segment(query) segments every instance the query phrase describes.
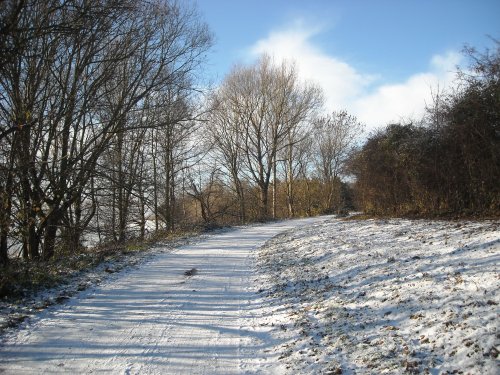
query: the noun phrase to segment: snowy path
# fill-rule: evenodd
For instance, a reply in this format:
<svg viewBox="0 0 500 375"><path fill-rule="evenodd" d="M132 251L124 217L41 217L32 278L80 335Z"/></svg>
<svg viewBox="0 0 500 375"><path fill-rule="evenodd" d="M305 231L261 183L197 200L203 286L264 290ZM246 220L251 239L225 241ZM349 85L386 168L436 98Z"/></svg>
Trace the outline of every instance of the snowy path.
<svg viewBox="0 0 500 375"><path fill-rule="evenodd" d="M234 230L213 236L197 244L182 247L171 253L159 255L140 267L90 291L85 292L61 306L48 310L3 343L0 349L0 373L49 373L202 374L270 373L279 371L277 360L270 349L275 343L268 333L271 328L262 323L267 311L255 291L260 287L254 283L254 250L272 237L288 229L324 220L320 218L312 218ZM194 276L185 276L183 272L195 268L199 271Z"/></svg>

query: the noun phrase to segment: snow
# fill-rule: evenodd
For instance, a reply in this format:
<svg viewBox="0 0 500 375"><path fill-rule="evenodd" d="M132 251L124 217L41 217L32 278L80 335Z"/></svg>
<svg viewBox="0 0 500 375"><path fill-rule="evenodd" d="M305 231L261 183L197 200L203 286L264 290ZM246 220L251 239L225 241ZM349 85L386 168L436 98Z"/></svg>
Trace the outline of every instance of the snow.
<svg viewBox="0 0 500 375"><path fill-rule="evenodd" d="M197 243L180 247L173 251L158 254L137 268L123 273L69 299L65 304L51 307L22 325L21 329L5 337L0 350L0 372L15 374L26 373L81 373L152 374L209 374L264 373L279 371L279 362L271 349L277 344L269 334L272 329L259 322L266 315L265 304L254 291L253 274L255 249L275 235L299 225L305 225L321 219L314 218L232 230L211 236ZM194 269L190 276L184 273Z"/></svg>
<svg viewBox="0 0 500 375"><path fill-rule="evenodd" d="M330 216L279 222L224 231L172 250L158 251L135 267L112 275L98 285L69 297L64 304L51 306L4 336L0 352L0 372L11 374L33 373L190 374L392 374L415 373L444 374L498 374L499 334L498 330L499 302L500 221L454 222L415 220L341 220Z"/></svg>
<svg viewBox="0 0 500 375"><path fill-rule="evenodd" d="M455 222L392 220L345 221L331 220L285 233L271 240L260 251L259 265L262 271L263 294L276 301L275 308L280 311L270 323L280 328L278 336L282 343L277 349L289 373L369 374L374 373L497 374L499 341L498 327L500 232L498 222Z"/></svg>
<svg viewBox="0 0 500 375"><path fill-rule="evenodd" d="M60 286L31 292L26 289L24 295L14 300L7 298L0 301L0 335L8 327L15 326L24 320L48 307L59 303L92 286L117 276L117 272L134 267L138 267L142 263L160 253L171 252L174 248L203 240L208 234L189 233L161 241L143 251L113 251L104 256L104 260L96 265L85 270L64 270L64 279ZM92 264L92 258L96 261L103 255L98 254L82 253L75 256L79 258L85 258L86 264Z"/></svg>

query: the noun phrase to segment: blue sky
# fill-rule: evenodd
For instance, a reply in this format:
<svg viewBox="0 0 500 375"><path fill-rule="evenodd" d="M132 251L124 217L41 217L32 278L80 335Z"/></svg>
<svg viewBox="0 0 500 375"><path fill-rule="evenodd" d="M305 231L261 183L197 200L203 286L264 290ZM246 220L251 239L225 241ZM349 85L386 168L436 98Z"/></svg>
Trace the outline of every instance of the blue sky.
<svg viewBox="0 0 500 375"><path fill-rule="evenodd" d="M219 82L235 63L252 63L262 53L268 53L279 59L295 60L301 77L322 86L325 93L327 111L346 109L355 115L371 129L394 121L421 116L426 103L430 102L430 90L450 86L456 65L464 62L460 52L465 43L481 49L494 46L488 35L500 39L500 0L399 0L321 0L198 0L197 4L202 16L214 33L216 43L210 57L208 72L213 80Z"/></svg>

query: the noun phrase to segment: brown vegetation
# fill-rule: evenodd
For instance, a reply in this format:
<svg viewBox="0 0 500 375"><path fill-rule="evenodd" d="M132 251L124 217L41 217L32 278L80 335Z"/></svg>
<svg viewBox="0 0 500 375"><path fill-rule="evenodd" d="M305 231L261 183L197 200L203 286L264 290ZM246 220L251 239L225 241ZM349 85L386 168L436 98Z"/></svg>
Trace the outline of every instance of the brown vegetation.
<svg viewBox="0 0 500 375"><path fill-rule="evenodd" d="M423 125L405 124L390 125L383 130L373 134L351 161L351 171L356 176L355 192L359 207L365 212L380 215L407 215L483 216L500 217L500 46L496 41L497 49L482 55L471 49L465 50L474 61L470 71L459 73L460 87L453 92L435 97L434 106L428 110L428 117L423 121Z"/></svg>

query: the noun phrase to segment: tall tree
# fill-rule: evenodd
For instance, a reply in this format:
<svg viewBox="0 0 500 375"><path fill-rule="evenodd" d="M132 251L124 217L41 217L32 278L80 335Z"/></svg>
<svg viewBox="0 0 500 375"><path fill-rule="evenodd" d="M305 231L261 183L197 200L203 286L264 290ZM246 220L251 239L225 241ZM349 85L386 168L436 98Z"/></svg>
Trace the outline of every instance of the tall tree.
<svg viewBox="0 0 500 375"><path fill-rule="evenodd" d="M242 123L239 118L239 113L238 108L231 106L235 104L225 99L222 92L214 92L209 101L210 102L206 127L210 136L210 141L214 147L215 157L225 169L230 178L232 187L236 195L239 212L239 222L244 223L247 218L246 212L245 193L242 171L243 167L243 149L244 133Z"/></svg>
<svg viewBox="0 0 500 375"><path fill-rule="evenodd" d="M28 1L22 8L16 28L29 35L15 34L19 41L15 57L6 62L0 73L0 90L2 97L0 131L5 135L1 140L15 150L14 168L20 185L19 204L22 242L28 256L34 258L41 254L47 259L53 255L58 232L70 207L78 201L94 176L99 159L118 135L134 129L138 122L129 121L131 113L141 108L148 97L166 88L179 86L189 90L194 86L184 86L198 67L211 43L210 34L193 9L165 0L151 2L106 0L95 2L83 0L71 0L63 2L53 0L45 2ZM140 124L148 128L159 124Z"/></svg>
<svg viewBox="0 0 500 375"><path fill-rule="evenodd" d="M248 67L236 67L225 79L218 92L219 100L227 103L224 108L225 114L220 112L218 121L214 122L212 126L225 126L225 123L235 123L232 128L240 129L242 134L241 147L245 160L245 169L258 188L260 201L259 214L260 219L265 221L269 216L269 190L271 179L276 166L278 152L288 145L288 136L295 126L309 116L314 109L321 103L321 91L315 86L301 83L298 78L297 72L293 64L285 63L275 64L269 56L265 55L255 64Z"/></svg>
<svg viewBox="0 0 500 375"><path fill-rule="evenodd" d="M342 209L341 190L341 183L340 178L343 172L345 172L346 163L358 140L363 130L363 127L354 116L350 115L345 111L333 112L329 115L318 118L314 123L313 135L315 152L314 153L316 168L319 175L326 187L326 200L324 204L324 210L327 212L334 212Z"/></svg>

